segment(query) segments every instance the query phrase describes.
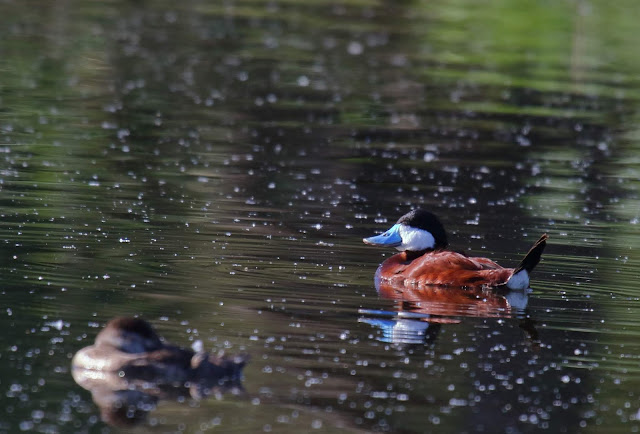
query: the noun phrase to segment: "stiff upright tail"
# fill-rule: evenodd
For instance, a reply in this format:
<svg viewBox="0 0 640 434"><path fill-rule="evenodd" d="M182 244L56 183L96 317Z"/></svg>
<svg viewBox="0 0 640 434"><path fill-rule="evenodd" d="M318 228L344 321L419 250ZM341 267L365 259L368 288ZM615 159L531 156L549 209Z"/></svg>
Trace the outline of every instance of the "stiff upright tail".
<svg viewBox="0 0 640 434"><path fill-rule="evenodd" d="M512 289L525 289L529 287L529 274L539 262L542 254L546 245L546 241L548 237L547 234L543 234L539 240L535 243L520 263L514 270L512 275L506 283L506 286Z"/></svg>
<svg viewBox="0 0 640 434"><path fill-rule="evenodd" d="M546 241L548 237L547 234L543 234L539 240L534 244L524 258L516 268L515 267L514 274L515 274L522 270L526 270L529 274L539 262L542 254L546 245Z"/></svg>

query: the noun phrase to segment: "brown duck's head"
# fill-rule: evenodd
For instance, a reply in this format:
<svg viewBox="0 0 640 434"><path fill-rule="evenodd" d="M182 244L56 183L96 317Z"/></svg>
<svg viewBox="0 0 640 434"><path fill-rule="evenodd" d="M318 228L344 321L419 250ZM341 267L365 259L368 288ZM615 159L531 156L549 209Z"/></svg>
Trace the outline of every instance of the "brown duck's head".
<svg viewBox="0 0 640 434"><path fill-rule="evenodd" d="M109 321L105 327L97 336L95 342L95 346L107 346L116 348L121 351L129 353L140 353L152 351L160 349L164 346L160 338L149 323L139 318L127 317L120 317Z"/></svg>

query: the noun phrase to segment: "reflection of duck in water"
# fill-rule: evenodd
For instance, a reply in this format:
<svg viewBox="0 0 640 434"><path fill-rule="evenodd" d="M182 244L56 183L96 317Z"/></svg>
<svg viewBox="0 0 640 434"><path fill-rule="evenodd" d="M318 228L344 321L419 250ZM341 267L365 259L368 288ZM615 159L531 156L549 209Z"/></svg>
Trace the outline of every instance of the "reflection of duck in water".
<svg viewBox="0 0 640 434"><path fill-rule="evenodd" d="M376 338L382 342L398 344L431 344L436 340L443 324L450 324L461 323L459 316L496 317L509 317L513 315L519 318L519 327L525 331L529 339L533 342L538 341L538 333L535 326L535 321L525 314L525 310L528 298L526 293L519 291L511 291L516 294L515 298L509 298L498 296L493 300L479 299L474 303L458 304L452 302L442 303L434 302L427 296L419 301L402 301L401 294L396 293L397 301L395 311L359 309L360 317L357 322L368 324L380 330L380 335ZM461 288L457 288L452 291L466 291Z"/></svg>
<svg viewBox="0 0 640 434"><path fill-rule="evenodd" d="M440 287L436 286L417 288L406 287L401 289L377 280L375 285L381 297L395 300L395 311L368 310L362 309L358 312L365 315L358 320L378 328L383 332L380 341L398 343L429 343L435 340L442 324L460 323L459 317L520 317L526 325L532 322L524 315L528 302L528 291L507 290L498 292L485 288Z"/></svg>
<svg viewBox="0 0 640 434"><path fill-rule="evenodd" d="M401 217L395 225L383 234L364 239L365 244L396 247L401 252L387 259L381 264L376 273L376 281L398 287L417 287L422 288L434 285L471 288L494 287L504 286L513 290L523 290L529 288L529 275L539 261L546 244L547 235L545 234L538 240L516 268L504 268L489 259L480 257L469 257L461 253L446 250L448 243L444 227L436 216L429 212L417 209Z"/></svg>
<svg viewBox="0 0 640 434"><path fill-rule="evenodd" d="M402 311L418 312L422 314L444 317L470 316L477 317L499 317L523 314L528 304L530 290L510 290L504 287L498 289L477 287L468 288L460 287L447 287L435 285L429 286L404 287L400 288L378 278L376 282L376 289L381 297L398 301L397 310ZM451 322L443 320L439 322Z"/></svg>
<svg viewBox="0 0 640 434"><path fill-rule="evenodd" d="M72 371L75 381L84 388L91 391L95 402L100 406L104 420L112 424L127 425L138 422L153 408L157 399L177 397L188 393L195 398L226 390L240 389L242 369L248 359L247 356L224 357L179 347L164 343L149 323L139 318L122 317L111 320L96 338L94 345L82 349L76 353L72 361Z"/></svg>
<svg viewBox="0 0 640 434"><path fill-rule="evenodd" d="M359 313L363 315L358 321L378 328L381 332L380 341L399 344L417 344L432 343L437 338L441 325L459 323L461 317L520 317L520 327L524 329L533 341L538 339L533 321L525 314L528 301L528 291L510 290L496 290L488 288L472 288L433 286L397 288L377 278L375 287L381 297L395 300L394 311L360 309Z"/></svg>
<svg viewBox="0 0 640 434"><path fill-rule="evenodd" d="M396 312L377 310L360 309L359 313L363 315L358 320L358 322L365 323L377 328L381 331L381 336L377 339L382 342L400 344L421 344L434 342L440 330L441 326L439 322L431 322L430 317L422 314L402 311Z"/></svg>

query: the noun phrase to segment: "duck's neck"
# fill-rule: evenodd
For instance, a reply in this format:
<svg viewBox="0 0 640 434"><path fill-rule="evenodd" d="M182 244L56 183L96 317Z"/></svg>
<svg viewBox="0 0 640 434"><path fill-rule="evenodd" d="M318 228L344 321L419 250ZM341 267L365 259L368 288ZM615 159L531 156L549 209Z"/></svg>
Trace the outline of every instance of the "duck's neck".
<svg viewBox="0 0 640 434"><path fill-rule="evenodd" d="M395 273L399 267L402 269L416 259L420 257L426 253L433 251L433 249L426 249L428 250L416 251L403 251L392 256L388 258L380 265L379 270L385 273Z"/></svg>
<svg viewBox="0 0 640 434"><path fill-rule="evenodd" d="M405 251L401 252L398 256L402 256L401 260L403 261L401 262L410 262L420 257L429 252L434 251L434 249L424 249L426 250L414 251Z"/></svg>

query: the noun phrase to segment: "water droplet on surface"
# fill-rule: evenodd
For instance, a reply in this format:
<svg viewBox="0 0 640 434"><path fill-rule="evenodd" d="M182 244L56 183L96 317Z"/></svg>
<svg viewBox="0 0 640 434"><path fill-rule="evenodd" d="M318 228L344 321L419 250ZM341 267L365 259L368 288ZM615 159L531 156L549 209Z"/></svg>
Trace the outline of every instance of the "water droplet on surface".
<svg viewBox="0 0 640 434"><path fill-rule="evenodd" d="M349 43L347 48L347 52L352 55L359 55L363 53L364 49L363 45L359 42L355 41L353 41Z"/></svg>

